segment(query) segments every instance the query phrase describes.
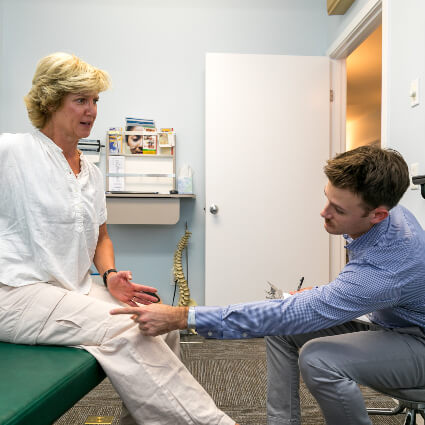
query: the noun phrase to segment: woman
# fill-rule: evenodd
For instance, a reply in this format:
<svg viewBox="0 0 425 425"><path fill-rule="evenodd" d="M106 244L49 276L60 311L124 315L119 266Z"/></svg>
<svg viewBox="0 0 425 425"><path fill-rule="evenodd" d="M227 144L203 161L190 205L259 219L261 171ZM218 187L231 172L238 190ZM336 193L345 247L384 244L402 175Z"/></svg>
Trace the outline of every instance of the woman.
<svg viewBox="0 0 425 425"><path fill-rule="evenodd" d="M123 424L235 424L224 413L218 410L208 395L178 360L178 334L169 334L165 339L144 337L130 320L108 314L112 307L125 304L132 306L156 302L157 298L145 292L156 292L155 288L131 282L131 272L115 270L113 246L106 229L106 210L102 174L77 148L78 140L89 136L96 118L99 93L110 87L107 73L70 54L56 53L43 58L38 64L31 89L25 99L29 116L37 130L29 134L4 134L0 136L0 341L25 344L51 344L82 347L96 357L125 403ZM91 283L89 271L92 261L103 277L105 286Z"/></svg>

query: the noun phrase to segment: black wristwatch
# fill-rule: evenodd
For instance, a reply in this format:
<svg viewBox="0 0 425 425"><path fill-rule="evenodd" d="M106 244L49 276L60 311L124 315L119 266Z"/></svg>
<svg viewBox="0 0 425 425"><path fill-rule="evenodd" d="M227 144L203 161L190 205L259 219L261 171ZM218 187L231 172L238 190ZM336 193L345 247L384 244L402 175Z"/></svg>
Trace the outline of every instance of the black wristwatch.
<svg viewBox="0 0 425 425"><path fill-rule="evenodd" d="M117 273L117 270L115 269L110 269L106 271L105 271L103 275L103 281L106 288L107 286L107 278L110 273L115 272Z"/></svg>

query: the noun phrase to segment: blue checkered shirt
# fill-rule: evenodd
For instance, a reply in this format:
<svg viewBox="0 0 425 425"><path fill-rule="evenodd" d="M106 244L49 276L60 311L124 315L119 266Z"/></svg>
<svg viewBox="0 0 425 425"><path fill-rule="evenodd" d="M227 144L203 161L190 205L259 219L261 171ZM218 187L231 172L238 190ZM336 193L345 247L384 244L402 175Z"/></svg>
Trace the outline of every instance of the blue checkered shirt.
<svg viewBox="0 0 425 425"><path fill-rule="evenodd" d="M230 305L226 307L195 307L196 329L204 337L221 338L249 338L270 335L301 334L331 327L354 319L367 314L372 322L388 328L414 326L418 326L425 329L425 232L410 211L400 205L393 208L387 218L374 226L366 233L354 240L345 235L349 257L349 261L337 278L328 284L300 293L283 300L268 300L256 302Z"/></svg>

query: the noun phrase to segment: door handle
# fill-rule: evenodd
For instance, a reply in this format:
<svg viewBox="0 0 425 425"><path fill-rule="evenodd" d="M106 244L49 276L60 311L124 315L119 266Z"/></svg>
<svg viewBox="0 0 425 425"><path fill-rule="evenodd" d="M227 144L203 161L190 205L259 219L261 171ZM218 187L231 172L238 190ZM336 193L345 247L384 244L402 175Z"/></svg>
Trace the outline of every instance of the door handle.
<svg viewBox="0 0 425 425"><path fill-rule="evenodd" d="M216 214L217 214L219 209L217 205L213 204L212 204L209 209L210 213L215 215Z"/></svg>

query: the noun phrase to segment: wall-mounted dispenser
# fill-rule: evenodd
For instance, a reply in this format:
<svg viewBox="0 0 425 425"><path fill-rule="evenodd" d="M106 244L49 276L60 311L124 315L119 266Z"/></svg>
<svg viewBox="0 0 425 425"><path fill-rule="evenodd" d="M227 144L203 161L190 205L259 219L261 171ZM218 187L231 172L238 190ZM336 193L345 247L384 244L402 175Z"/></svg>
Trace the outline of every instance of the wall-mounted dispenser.
<svg viewBox="0 0 425 425"><path fill-rule="evenodd" d="M412 179L412 183L416 185L420 185L421 187L421 193L423 198L425 199L425 175L419 175L417 176L413 176Z"/></svg>

